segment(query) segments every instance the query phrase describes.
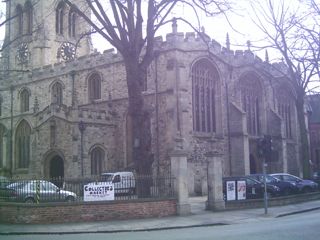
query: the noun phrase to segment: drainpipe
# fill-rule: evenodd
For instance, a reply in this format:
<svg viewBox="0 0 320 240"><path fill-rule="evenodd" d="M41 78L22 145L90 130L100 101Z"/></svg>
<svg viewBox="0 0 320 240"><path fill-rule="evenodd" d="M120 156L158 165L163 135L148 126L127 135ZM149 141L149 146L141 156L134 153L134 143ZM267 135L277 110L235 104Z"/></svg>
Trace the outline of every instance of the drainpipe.
<svg viewBox="0 0 320 240"><path fill-rule="evenodd" d="M5 36L8 38L8 42L12 41L11 40L11 21L9 21L6 25L8 28L8 36ZM7 11L6 9L6 12L9 12L8 15L8 19L11 19L11 10L12 6L11 8L12 4L11 1L8 1L9 5L8 9L9 7L9 10ZM8 53L7 58L8 56L7 61L7 68L10 69L10 53Z"/></svg>
<svg viewBox="0 0 320 240"><path fill-rule="evenodd" d="M72 108L74 108L75 104L75 76L76 72L74 70L70 72L70 73L72 80Z"/></svg>
<svg viewBox="0 0 320 240"><path fill-rule="evenodd" d="M10 158L9 167L11 176L13 172L13 141L13 94L14 88L12 85L10 88L11 98L10 115L10 130L11 128L10 135L10 149L9 153L10 155L9 160Z"/></svg>
<svg viewBox="0 0 320 240"><path fill-rule="evenodd" d="M232 149L230 131L230 108L229 103L230 105L229 98L229 93L228 86L228 82L226 82L225 87L226 96L227 112L227 124L228 138L229 160L229 175L232 176L232 156L231 151ZM232 73L233 69L232 66L230 66L228 67L229 73L229 80L231 83L232 77Z"/></svg>
<svg viewBox="0 0 320 240"><path fill-rule="evenodd" d="M86 128L85 123L82 121L80 121L78 127L80 131L80 155L81 171L81 175L83 178L84 174L84 170L83 155L83 134Z"/></svg>
<svg viewBox="0 0 320 240"><path fill-rule="evenodd" d="M156 120L156 152L157 170L157 176L159 176L160 167L159 164L160 164L159 153L159 117L158 94L158 63L159 51L155 51L155 102Z"/></svg>
<svg viewBox="0 0 320 240"><path fill-rule="evenodd" d="M180 79L179 64L177 60L175 58L175 67L176 87L176 103L177 119L177 129L179 133L179 137L181 137L181 130L180 113L180 109L179 92L179 83Z"/></svg>

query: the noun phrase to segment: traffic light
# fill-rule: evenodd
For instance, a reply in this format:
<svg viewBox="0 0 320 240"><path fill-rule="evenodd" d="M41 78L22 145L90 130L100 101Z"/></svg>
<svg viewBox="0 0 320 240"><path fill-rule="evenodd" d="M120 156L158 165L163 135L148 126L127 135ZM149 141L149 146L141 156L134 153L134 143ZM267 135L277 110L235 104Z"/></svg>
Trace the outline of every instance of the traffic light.
<svg viewBox="0 0 320 240"><path fill-rule="evenodd" d="M272 157L273 147L272 141L272 137L269 135L264 135L264 137L259 139L258 140L257 146L258 154L259 157L263 157L267 160L265 161L270 161Z"/></svg>

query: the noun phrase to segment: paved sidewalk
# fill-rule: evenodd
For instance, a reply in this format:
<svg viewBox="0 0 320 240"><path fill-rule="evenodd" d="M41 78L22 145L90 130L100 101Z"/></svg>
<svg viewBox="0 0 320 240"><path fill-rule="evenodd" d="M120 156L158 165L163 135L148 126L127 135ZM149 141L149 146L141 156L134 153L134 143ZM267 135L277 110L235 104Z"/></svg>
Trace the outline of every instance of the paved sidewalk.
<svg viewBox="0 0 320 240"><path fill-rule="evenodd" d="M81 233L97 233L139 231L148 231L165 229L182 228L219 225L245 223L245 222L258 221L268 218L274 218L309 211L320 209L320 200L284 206L270 207L266 216L263 208L226 211L216 212L208 211L204 211L206 198L200 197L190 198L191 206L191 215L185 216L177 216L162 218L143 219L118 221L98 222L73 223L55 224L28 224L24 225L20 224L0 224L0 235L14 234L58 234Z"/></svg>

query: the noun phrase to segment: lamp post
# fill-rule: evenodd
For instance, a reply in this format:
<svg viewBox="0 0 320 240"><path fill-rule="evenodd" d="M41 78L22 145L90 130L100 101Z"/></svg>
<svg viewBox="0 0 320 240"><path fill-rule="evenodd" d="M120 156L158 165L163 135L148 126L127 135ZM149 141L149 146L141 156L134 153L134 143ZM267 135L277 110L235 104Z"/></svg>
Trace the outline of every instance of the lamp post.
<svg viewBox="0 0 320 240"><path fill-rule="evenodd" d="M268 214L268 201L267 190L266 177L266 173L267 161L269 161L271 157L272 151L272 137L269 135L264 135L264 137L260 139L258 139L258 155L263 158L263 163L262 169L263 167L264 185L264 210L265 214Z"/></svg>

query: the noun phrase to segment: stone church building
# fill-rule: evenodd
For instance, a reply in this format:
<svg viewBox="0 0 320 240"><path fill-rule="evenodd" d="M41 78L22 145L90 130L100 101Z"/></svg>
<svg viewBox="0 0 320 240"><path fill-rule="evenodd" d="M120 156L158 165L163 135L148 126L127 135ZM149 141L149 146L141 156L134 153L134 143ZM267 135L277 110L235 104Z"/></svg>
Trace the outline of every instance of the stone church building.
<svg viewBox="0 0 320 240"><path fill-rule="evenodd" d="M131 149L133 145L128 112L128 98L125 69L120 55L111 50L100 53L93 51L90 36L84 35L90 28L74 11L58 0L35 1L29 0L12 0L6 2L7 17L17 16L6 24L5 48L2 56L0 82L0 172L21 177L75 177L96 175L107 171L132 169ZM143 94L151 116L152 150L154 157L153 167L155 172L166 172L170 170L170 153L175 149L182 149L188 157L189 194L202 194L206 192L207 161L204 153L211 151L223 158L223 176L242 175L262 171L262 161L257 150L257 142L265 135L272 135L274 155L267 168L267 172L288 172L299 175L299 137L294 90L285 74L285 66L281 64L271 64L256 57L249 49L245 51L232 51L228 42L225 48L204 34L179 33L174 23L171 32L167 34L165 39L156 38L155 48L158 54L150 66ZM83 0L78 0L81 8Z"/></svg>

